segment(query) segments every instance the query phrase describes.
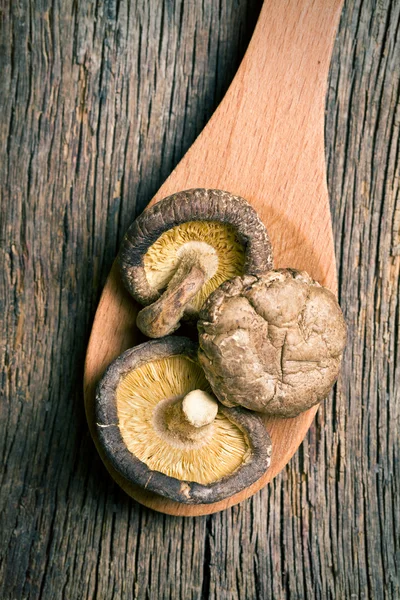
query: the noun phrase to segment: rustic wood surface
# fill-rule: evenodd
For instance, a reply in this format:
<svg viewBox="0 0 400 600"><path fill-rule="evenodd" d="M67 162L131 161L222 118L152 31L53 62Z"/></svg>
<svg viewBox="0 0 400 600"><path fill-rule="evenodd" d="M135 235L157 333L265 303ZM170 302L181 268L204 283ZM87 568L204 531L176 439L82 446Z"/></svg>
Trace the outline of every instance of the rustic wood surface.
<svg viewBox="0 0 400 600"><path fill-rule="evenodd" d="M352 0L345 4L331 66L326 117L328 175L339 276L339 294L349 327L349 342L341 378L329 402L320 410L304 444L286 468L268 487L238 506L212 516L187 519L160 515L133 502L112 482L96 453L85 422L82 394L83 359L98 299L123 234L134 215L146 205L206 123L234 75L254 27L261 2L255 0L186 2L36 1L1 3L1 112L2 266L1 270L2 344L2 461L0 515L0 599L13 599L230 598L400 598L399 316L400 218L399 202L400 54L400 3L395 0Z"/></svg>

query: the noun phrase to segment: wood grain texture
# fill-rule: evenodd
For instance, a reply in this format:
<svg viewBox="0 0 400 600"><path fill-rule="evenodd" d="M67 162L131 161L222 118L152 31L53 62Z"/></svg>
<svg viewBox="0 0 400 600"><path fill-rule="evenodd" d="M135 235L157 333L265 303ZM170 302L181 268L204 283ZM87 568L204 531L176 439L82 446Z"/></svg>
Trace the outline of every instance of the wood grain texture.
<svg viewBox="0 0 400 600"><path fill-rule="evenodd" d="M134 503L110 480L91 442L83 412L81 388L85 350L98 299L123 234L135 213L145 206L205 124L233 76L251 34L260 5L257 1L180 3L170 2L57 2L19 0L1 7L1 168L2 217L1 222L2 392L0 441L2 456L0 511L0 597L5 599L234 598L398 598L400 594L399 419L399 250L400 6L395 0L346 2L332 62L326 113L326 147L341 301L350 331L343 373L334 395L319 414L299 452L273 483L243 504L213 516L190 519L162 516Z"/></svg>

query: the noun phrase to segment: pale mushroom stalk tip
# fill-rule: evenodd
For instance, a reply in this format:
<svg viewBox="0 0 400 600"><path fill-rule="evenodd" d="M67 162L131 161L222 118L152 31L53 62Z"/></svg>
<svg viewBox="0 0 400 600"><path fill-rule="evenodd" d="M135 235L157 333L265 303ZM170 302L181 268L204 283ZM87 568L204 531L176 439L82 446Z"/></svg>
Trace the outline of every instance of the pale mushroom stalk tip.
<svg viewBox="0 0 400 600"><path fill-rule="evenodd" d="M190 424L197 428L199 428L211 424L216 418L218 411L218 403L210 394L202 390L193 390L185 396L182 402L182 410L185 417Z"/></svg>

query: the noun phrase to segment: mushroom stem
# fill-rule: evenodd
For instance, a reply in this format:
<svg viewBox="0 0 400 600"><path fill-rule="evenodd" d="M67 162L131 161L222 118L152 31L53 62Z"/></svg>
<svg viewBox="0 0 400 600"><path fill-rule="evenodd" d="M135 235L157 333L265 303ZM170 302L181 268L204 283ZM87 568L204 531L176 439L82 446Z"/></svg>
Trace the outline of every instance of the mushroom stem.
<svg viewBox="0 0 400 600"><path fill-rule="evenodd" d="M199 428L211 424L215 419L218 412L218 402L209 394L201 390L193 390L184 397L182 403L182 410L185 417L190 424L197 428Z"/></svg>
<svg viewBox="0 0 400 600"><path fill-rule="evenodd" d="M178 268L170 281L166 290L158 300L138 313L137 320L137 325L144 334L151 338L163 337L173 332L179 327L179 323L188 305L204 284L215 272L214 264L210 265L216 258L208 253L207 255L200 251L196 246L181 254Z"/></svg>
<svg viewBox="0 0 400 600"><path fill-rule="evenodd" d="M199 389L194 390L183 397L177 398L172 401L168 401L164 407L160 403L160 409L156 411L155 425L158 430L162 435L172 436L177 441L184 444L193 444L204 443L212 433L212 426L218 411L218 403L211 395Z"/></svg>

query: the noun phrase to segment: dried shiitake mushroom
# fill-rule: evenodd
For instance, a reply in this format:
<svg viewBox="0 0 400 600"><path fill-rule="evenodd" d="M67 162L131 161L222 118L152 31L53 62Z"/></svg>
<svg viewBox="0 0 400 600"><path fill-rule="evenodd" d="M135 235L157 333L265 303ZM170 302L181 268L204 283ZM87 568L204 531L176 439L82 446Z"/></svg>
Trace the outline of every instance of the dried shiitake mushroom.
<svg viewBox="0 0 400 600"><path fill-rule="evenodd" d="M206 298L224 281L241 274L259 274L273 267L271 245L265 227L252 207L242 198L220 190L206 189L194 189L177 193L157 203L143 212L130 227L124 238L119 255L120 268L125 286L137 301L147 307L139 312L137 324L143 333L152 338L162 337L178 329L181 319L195 319Z"/></svg>
<svg viewBox="0 0 400 600"><path fill-rule="evenodd" d="M198 324L200 348L199 359L218 399L227 406L240 405L265 414L292 417L320 402L326 397L338 375L346 338L346 327L343 316L334 294L316 282L305 272L299 272L292 269L273 270L258 277L246 276L227 281L209 297L201 312Z"/></svg>
<svg viewBox="0 0 400 600"><path fill-rule="evenodd" d="M168 337L148 342L126 351L110 365L98 386L96 397L96 426L99 439L107 457L116 471L130 482L175 501L187 503L212 503L233 495L256 481L270 467L271 441L260 418L245 409L227 408L217 402L197 360L197 344L183 337Z"/></svg>

